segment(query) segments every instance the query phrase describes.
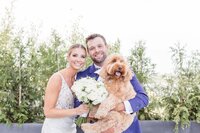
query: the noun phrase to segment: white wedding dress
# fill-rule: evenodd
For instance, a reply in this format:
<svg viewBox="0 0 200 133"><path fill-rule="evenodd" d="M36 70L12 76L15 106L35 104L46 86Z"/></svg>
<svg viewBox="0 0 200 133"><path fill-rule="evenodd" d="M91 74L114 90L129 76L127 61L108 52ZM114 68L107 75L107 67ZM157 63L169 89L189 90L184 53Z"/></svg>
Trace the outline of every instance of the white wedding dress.
<svg viewBox="0 0 200 133"><path fill-rule="evenodd" d="M76 133L76 130L75 117L64 117L62 118L45 118L42 129L42 133ZM74 108L74 96L73 96L71 91L63 77L60 73L59 73L62 79L62 84L58 99L56 104L56 108L61 109L67 109Z"/></svg>

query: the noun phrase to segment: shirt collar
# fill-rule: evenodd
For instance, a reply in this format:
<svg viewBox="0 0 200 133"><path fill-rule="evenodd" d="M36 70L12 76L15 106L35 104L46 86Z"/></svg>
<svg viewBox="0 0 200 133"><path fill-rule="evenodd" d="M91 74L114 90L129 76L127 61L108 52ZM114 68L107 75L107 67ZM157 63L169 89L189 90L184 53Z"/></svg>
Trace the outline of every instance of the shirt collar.
<svg viewBox="0 0 200 133"><path fill-rule="evenodd" d="M95 63L94 66L96 69L97 70L101 68L101 67L96 65Z"/></svg>
<svg viewBox="0 0 200 133"><path fill-rule="evenodd" d="M100 68L100 67L94 64L91 66L90 65L89 72L89 73L93 73Z"/></svg>
<svg viewBox="0 0 200 133"><path fill-rule="evenodd" d="M101 67L98 66L94 64L95 69L94 73L98 74L98 76L101 70Z"/></svg>
<svg viewBox="0 0 200 133"><path fill-rule="evenodd" d="M97 69L94 73L98 74L98 76L101 70L101 68L99 69Z"/></svg>

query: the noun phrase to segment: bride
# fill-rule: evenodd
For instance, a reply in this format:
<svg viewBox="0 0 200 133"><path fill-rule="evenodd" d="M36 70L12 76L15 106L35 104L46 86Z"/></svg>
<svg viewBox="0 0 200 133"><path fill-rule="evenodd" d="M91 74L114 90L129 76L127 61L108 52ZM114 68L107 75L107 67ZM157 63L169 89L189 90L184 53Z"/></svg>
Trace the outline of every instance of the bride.
<svg viewBox="0 0 200 133"><path fill-rule="evenodd" d="M86 50L84 46L83 45L75 44L70 47L68 51L67 58L69 65L70 66L57 72L52 75L49 80L45 91L44 106L44 113L46 118L45 118L42 129L42 133L76 133L76 126L74 121L76 115L80 115L88 112L88 106L83 104L76 108L74 108L74 95L72 94L71 87L72 86L75 79L75 76L80 69L84 66L86 57Z"/></svg>

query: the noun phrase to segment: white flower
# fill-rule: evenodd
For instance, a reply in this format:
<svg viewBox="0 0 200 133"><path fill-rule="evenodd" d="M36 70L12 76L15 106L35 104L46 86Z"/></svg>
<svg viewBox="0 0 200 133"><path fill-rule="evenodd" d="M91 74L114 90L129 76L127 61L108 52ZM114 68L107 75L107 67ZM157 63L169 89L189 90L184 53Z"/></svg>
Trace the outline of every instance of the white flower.
<svg viewBox="0 0 200 133"><path fill-rule="evenodd" d="M76 95L78 100L83 102L86 103L92 103L94 105L101 103L103 100L107 98L108 94L108 93L103 83L104 82L98 81L95 80L95 79L88 77L84 78L82 78L74 82L74 83L71 89L72 89L72 90L75 94Z"/></svg>

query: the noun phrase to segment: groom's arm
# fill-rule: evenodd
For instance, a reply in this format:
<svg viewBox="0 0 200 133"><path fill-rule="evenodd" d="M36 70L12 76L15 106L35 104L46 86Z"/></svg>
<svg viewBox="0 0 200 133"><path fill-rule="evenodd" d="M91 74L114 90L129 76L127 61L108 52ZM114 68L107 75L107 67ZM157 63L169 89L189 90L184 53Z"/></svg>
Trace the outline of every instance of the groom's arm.
<svg viewBox="0 0 200 133"><path fill-rule="evenodd" d="M115 109L115 110L122 111L122 110L128 112L126 113L131 113L136 112L143 108L147 106L149 102L149 99L140 83L139 82L136 76L134 74L134 76L131 81L132 86L133 84L134 89L136 92L136 96L134 98L124 102L120 104L118 104L118 105Z"/></svg>
<svg viewBox="0 0 200 133"><path fill-rule="evenodd" d="M136 92L136 96L132 99L129 100L129 102L133 110L133 112L136 112L143 108L147 106L149 102L149 99L141 84L139 82L136 76L137 75L134 75L131 81L131 83L133 86Z"/></svg>

